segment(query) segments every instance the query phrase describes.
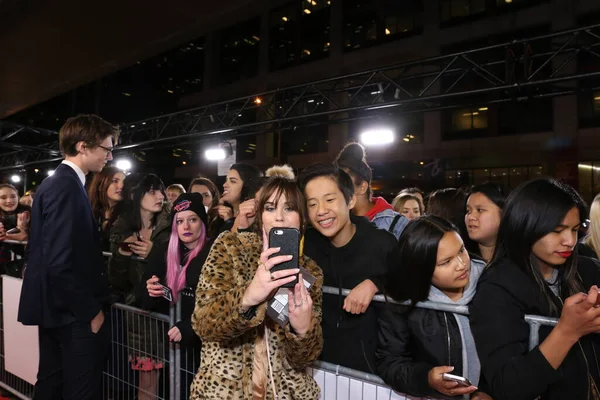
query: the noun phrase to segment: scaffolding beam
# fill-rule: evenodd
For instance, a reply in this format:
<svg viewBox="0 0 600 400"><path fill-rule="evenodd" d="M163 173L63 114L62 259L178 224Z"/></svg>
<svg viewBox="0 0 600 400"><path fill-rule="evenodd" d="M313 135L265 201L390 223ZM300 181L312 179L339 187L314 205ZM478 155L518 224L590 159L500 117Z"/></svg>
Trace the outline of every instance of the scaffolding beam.
<svg viewBox="0 0 600 400"><path fill-rule="evenodd" d="M590 26L419 60L408 62L251 95L122 125L119 150L150 147L154 144L202 138L230 138L242 135L293 130L295 126L338 123L349 120L376 117L381 114L393 112L397 115L455 108L473 105L479 106L528 98L549 97L570 94L592 89L587 85L579 85L584 80L600 81L600 69L581 73L576 65L579 54L585 54L600 59L600 24ZM56 159L39 156L42 152L24 148L18 154L6 157L1 153L0 170L19 168ZM52 144L47 143L43 148L53 150Z"/></svg>

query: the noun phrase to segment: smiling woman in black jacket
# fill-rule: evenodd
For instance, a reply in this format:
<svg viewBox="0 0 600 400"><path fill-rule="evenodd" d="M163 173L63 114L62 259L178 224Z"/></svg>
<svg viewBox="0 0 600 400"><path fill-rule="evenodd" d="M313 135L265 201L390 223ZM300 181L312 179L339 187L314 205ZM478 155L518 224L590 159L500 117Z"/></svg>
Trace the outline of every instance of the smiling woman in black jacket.
<svg viewBox="0 0 600 400"><path fill-rule="evenodd" d="M600 308L595 308L594 304L599 296L600 266L592 260L578 257L576 248L578 231L585 208L584 202L572 188L550 179L540 179L524 183L512 193L507 201L500 224L495 255L488 269L480 279L476 295L471 306L471 325L482 367L482 374L489 386L490 395L496 400L570 399L579 400L598 399L598 386L600 382L600 335L594 334L600 332ZM560 318L557 327L541 327L539 333L541 345L528 349L529 328L524 319L526 313Z"/></svg>
<svg viewBox="0 0 600 400"><path fill-rule="evenodd" d="M377 372L394 390L414 396L440 397L449 398L476 392L480 373L480 365L467 316L446 312L391 304L385 305L379 319L379 340L376 354ZM453 305L468 305L475 293L477 281L485 266L483 261L471 260L456 227L446 220L436 216L424 216L409 223L400 238L394 266L388 272L385 289L386 295L397 301L411 300L411 304L426 300ZM443 380L442 373L449 373L467 378L473 384L466 387L459 387L456 382ZM483 393L477 392L472 399L488 399Z"/></svg>

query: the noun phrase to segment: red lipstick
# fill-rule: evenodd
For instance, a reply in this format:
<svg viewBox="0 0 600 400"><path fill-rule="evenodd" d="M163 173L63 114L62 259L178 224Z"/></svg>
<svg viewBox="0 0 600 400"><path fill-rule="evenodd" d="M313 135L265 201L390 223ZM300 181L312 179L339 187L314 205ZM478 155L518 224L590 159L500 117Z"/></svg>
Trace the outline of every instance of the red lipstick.
<svg viewBox="0 0 600 400"><path fill-rule="evenodd" d="M564 258L567 258L571 256L572 252L573 251L567 251L563 252L557 252L558 255Z"/></svg>

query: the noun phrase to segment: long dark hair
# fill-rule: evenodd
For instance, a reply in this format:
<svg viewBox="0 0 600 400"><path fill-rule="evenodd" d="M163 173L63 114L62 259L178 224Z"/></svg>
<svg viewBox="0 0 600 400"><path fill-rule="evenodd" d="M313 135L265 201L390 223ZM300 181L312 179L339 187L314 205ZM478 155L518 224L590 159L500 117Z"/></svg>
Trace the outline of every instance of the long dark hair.
<svg viewBox="0 0 600 400"><path fill-rule="evenodd" d="M152 190L160 190L166 200L165 186L161 179L156 174L148 174L144 176L138 175L134 177L129 176L126 178L123 192L124 196L125 209L124 214L129 222L130 226L134 231L138 231L142 228L141 211L141 202L144 195ZM154 215L152 224L155 226L158 213ZM163 210L167 210L167 202L165 201L163 206Z"/></svg>
<svg viewBox="0 0 600 400"><path fill-rule="evenodd" d="M367 196L370 199L372 195L371 185L372 177L372 170L367 162L365 149L361 144L354 142L350 142L344 146L336 158L335 162L339 168L347 169L355 184L359 185L366 181L368 185Z"/></svg>
<svg viewBox="0 0 600 400"><path fill-rule="evenodd" d="M507 258L517 265L522 271L536 283L541 292L543 299L553 313L558 314L559 310L541 273L534 263L532 249L533 245L544 236L554 231L557 226L561 224L567 213L574 207L579 210L580 217L586 215L586 206L584 201L572 187L549 178L542 178L523 183L508 197L502 214L494 256L488 268L494 268L502 259ZM560 286L564 298L584 290L577 271L577 245L563 267L558 269Z"/></svg>
<svg viewBox="0 0 600 400"><path fill-rule="evenodd" d="M90 199L93 214L97 222L98 221L104 221L105 216L105 212L111 208L107 194L108 188L112 182L113 177L118 173L122 173L122 171L115 167L105 167L102 171L98 172L93 179L88 190L88 194ZM118 213L114 211L118 208L116 206L111 210L111 214L106 228L110 228L118 216ZM103 225L102 230L106 229Z"/></svg>
<svg viewBox="0 0 600 400"><path fill-rule="evenodd" d="M427 215L409 222L401 235L393 256L394 264L388 271L384 290L386 295L399 302L410 299L412 306L421 301L427 300L431 286L432 277L437 263L438 246L445 233L450 232L458 233L458 229L452 223L445 219L434 215Z"/></svg>
<svg viewBox="0 0 600 400"><path fill-rule="evenodd" d="M263 177L264 175L260 169L250 164L236 163L231 166L229 170L234 170L238 172L243 183L242 190L240 194L240 203L254 197L255 192L251 193L252 189L259 185L263 183L259 178Z"/></svg>

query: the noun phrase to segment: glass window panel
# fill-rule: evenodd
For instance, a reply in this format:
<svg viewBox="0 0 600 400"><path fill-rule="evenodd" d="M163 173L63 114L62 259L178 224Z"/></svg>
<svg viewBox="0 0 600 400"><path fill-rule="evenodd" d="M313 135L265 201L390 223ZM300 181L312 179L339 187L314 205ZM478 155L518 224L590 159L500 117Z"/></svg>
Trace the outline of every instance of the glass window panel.
<svg viewBox="0 0 600 400"><path fill-rule="evenodd" d="M474 171L473 178L473 184L476 185L480 185L486 183L490 181L490 170L488 169L479 169Z"/></svg>
<svg viewBox="0 0 600 400"><path fill-rule="evenodd" d="M450 170L445 172L445 183L446 187L455 187L456 185L456 181L457 171Z"/></svg>
<svg viewBox="0 0 600 400"><path fill-rule="evenodd" d="M510 188L514 189L515 188L522 183L528 180L527 176L528 174L528 169L525 167L513 167L509 168L509 174Z"/></svg>
<svg viewBox="0 0 600 400"><path fill-rule="evenodd" d="M509 184L508 168L497 168L495 169L491 169L491 173L490 182L500 185L505 188L509 187L508 182Z"/></svg>

